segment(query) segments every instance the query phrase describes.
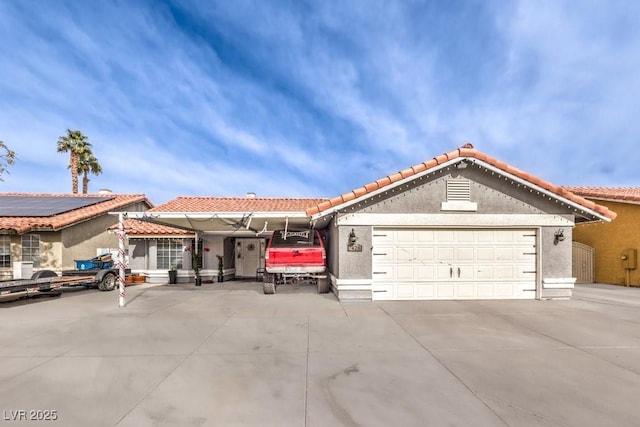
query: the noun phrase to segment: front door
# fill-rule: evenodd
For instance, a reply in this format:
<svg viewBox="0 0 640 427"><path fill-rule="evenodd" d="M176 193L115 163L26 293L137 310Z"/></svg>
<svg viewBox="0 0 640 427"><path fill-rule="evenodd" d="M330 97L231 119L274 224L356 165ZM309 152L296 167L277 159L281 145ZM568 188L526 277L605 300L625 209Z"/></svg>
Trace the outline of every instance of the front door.
<svg viewBox="0 0 640 427"><path fill-rule="evenodd" d="M264 240L257 238L236 238L236 261L235 265L236 271L235 273L236 277L242 278L255 277L257 269L264 266L263 253Z"/></svg>

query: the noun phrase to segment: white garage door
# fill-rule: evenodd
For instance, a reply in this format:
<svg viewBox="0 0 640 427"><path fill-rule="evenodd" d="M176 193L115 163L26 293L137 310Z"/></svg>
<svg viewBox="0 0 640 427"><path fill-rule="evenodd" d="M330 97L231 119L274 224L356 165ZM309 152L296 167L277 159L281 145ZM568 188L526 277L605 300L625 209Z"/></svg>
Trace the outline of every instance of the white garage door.
<svg viewBox="0 0 640 427"><path fill-rule="evenodd" d="M447 300L470 299L534 299L536 286L536 230L492 229L373 229L373 300Z"/></svg>

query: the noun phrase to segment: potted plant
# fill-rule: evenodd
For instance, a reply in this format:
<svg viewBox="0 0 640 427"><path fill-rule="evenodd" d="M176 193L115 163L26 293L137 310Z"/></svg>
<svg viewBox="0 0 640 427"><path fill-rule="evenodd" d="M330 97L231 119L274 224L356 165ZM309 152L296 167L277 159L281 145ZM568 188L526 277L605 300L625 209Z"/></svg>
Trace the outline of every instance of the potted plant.
<svg viewBox="0 0 640 427"><path fill-rule="evenodd" d="M193 248L187 248L184 250L191 253L191 265L194 272L195 282L195 286L201 286L202 282L202 278L200 276L200 270L202 263L202 253L200 252L196 253ZM207 248L203 248L203 251L207 252L210 250Z"/></svg>
<svg viewBox="0 0 640 427"><path fill-rule="evenodd" d="M218 260L218 282L222 282L224 277L224 269L223 256L219 255L216 255L216 256Z"/></svg>
<svg viewBox="0 0 640 427"><path fill-rule="evenodd" d="M169 276L169 284L176 284L177 282L177 270L175 265L173 264L172 264L168 272Z"/></svg>

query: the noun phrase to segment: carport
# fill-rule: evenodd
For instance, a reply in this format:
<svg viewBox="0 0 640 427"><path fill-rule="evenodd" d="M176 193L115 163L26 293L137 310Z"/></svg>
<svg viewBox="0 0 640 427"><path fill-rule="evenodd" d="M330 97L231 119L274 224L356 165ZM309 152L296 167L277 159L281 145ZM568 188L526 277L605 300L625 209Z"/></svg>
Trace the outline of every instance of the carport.
<svg viewBox="0 0 640 427"><path fill-rule="evenodd" d="M145 212L127 212L127 234L129 238L131 267L147 270L150 277L166 280L166 265L159 265L158 254L160 250L174 250L172 244L179 240L184 250L192 250L202 254L202 278L218 281L240 278L256 278L258 270L264 267L264 250L266 241L276 229L292 229L325 228L329 219L313 220L304 209L325 199L291 198L273 198L257 197L251 194L246 197L179 197ZM182 252L178 274L182 281L188 281L191 277L189 254ZM171 230L179 230L172 242L163 241L171 238ZM179 234L190 233L189 237ZM143 265L143 259L148 262Z"/></svg>

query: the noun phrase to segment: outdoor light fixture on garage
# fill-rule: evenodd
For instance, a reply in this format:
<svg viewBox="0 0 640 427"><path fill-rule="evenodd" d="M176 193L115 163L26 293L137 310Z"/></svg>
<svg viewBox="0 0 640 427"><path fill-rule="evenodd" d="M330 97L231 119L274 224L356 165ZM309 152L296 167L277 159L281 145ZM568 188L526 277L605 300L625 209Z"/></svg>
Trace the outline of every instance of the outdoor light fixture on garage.
<svg viewBox="0 0 640 427"><path fill-rule="evenodd" d="M554 237L554 245L556 245L559 243L557 242L563 241L565 240L564 231L563 229L559 229L555 232Z"/></svg>
<svg viewBox="0 0 640 427"><path fill-rule="evenodd" d="M362 245L357 243L358 238L357 237L355 233L355 230L352 228L351 232L349 234L347 249L350 252L361 252L362 250Z"/></svg>

